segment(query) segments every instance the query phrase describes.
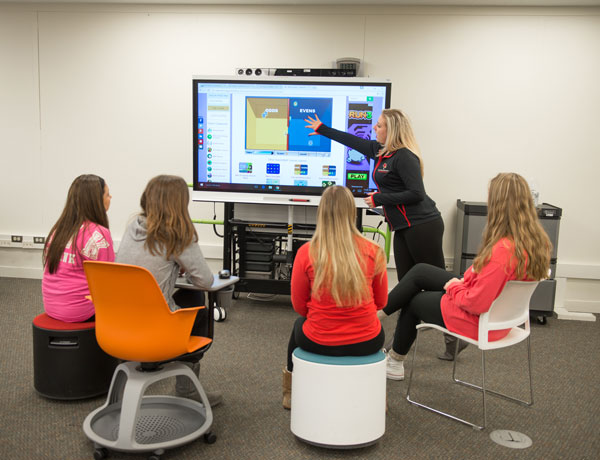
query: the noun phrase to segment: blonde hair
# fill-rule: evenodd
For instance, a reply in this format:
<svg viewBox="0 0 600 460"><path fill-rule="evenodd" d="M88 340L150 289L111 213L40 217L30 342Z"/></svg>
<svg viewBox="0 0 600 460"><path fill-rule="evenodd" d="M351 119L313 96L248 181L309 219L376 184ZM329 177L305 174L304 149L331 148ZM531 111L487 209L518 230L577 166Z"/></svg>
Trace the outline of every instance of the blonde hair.
<svg viewBox="0 0 600 460"><path fill-rule="evenodd" d="M492 179L489 186L488 201L488 215L480 250L473 263L474 272L479 272L490 260L493 247L500 239L507 238L513 242L516 261L515 271L517 279L527 278L537 280L547 278L550 261L550 256L552 245L538 218L529 186L523 177L515 173L501 173Z"/></svg>
<svg viewBox="0 0 600 460"><path fill-rule="evenodd" d="M356 219L356 208L352 194L349 189L343 186L331 186L324 190L318 209L316 230L311 240L309 252L315 275L312 291L312 295L316 296L321 289L327 286L337 306L352 306L360 304L368 298L369 289L363 268L363 254L360 249L362 245L356 244L363 240L376 247L375 256L375 275L385 270L385 260L381 248L375 243L364 237L358 230L355 223Z"/></svg>
<svg viewBox="0 0 600 460"><path fill-rule="evenodd" d="M381 114L385 120L387 129L387 135L385 144L378 154L380 156L397 150L403 148L407 148L419 158L422 178L424 175L424 166L420 151L413 131L409 119L404 113L397 109L384 109Z"/></svg>
<svg viewBox="0 0 600 460"><path fill-rule="evenodd" d="M167 258L180 255L191 243L197 241L197 234L190 217L188 209L189 197L188 187L184 179L178 176L166 175L159 175L149 181L141 197L140 203L143 211L142 215L146 217L147 231L145 247L153 255L159 255L161 251L165 252Z"/></svg>

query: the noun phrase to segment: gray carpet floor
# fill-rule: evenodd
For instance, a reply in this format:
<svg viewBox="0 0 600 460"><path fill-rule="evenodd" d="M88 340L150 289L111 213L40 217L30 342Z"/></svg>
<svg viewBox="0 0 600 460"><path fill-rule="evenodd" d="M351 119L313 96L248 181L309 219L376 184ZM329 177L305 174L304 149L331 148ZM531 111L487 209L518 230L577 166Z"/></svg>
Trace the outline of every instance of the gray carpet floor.
<svg viewBox="0 0 600 460"><path fill-rule="evenodd" d="M281 370L284 364L287 342L295 316L287 296L277 296L268 300L250 300L242 293L228 311L227 321L216 324L214 345L202 361L201 379L206 389L221 389L225 402L214 409L213 431L218 437L216 444L208 445L200 440L165 453L164 459L396 459L555 459L594 460L600 458L600 389L600 322L572 322L549 318L546 325L532 324L533 375L535 404L529 409L498 398L489 397L487 430L481 432L411 405L405 400L406 382L387 382L388 407L385 435L375 445L356 450L331 450L310 446L296 439L290 431L290 412L281 408ZM103 403L103 398L71 402L49 400L38 395L33 388L31 321L35 315L43 311L39 280L0 278L0 310L2 317L2 332L0 336L0 411L0 459L92 459L93 445L83 434L82 423L88 413ZM451 384L451 364L434 358L443 346L439 333L426 332L419 345L418 380L414 381L415 396L465 417L479 417L480 393ZM521 344L510 349L490 352L488 368L490 384L525 398L525 345ZM495 444L488 435L495 429L513 430L530 436L534 445L525 449L512 449ZM477 379L480 363L479 351L470 346L459 357L461 376ZM111 453L113 459L141 459L146 455ZM172 382L166 382L151 391L172 393ZM392 337L394 317L384 320L385 331Z"/></svg>

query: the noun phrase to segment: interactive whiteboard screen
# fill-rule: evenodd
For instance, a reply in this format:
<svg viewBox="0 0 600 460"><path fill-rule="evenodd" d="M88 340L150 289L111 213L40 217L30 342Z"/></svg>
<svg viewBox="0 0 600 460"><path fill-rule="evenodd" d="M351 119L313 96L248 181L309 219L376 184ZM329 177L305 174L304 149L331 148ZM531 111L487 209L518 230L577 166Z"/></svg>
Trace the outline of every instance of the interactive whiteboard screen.
<svg viewBox="0 0 600 460"><path fill-rule="evenodd" d="M323 188L333 184L347 185L356 197L363 197L375 188L372 178L373 162L361 154L323 136L309 136L312 130L306 127L305 118L316 115L327 125L367 139L374 138L373 128L382 110L390 106L391 82L347 78L267 77L262 79L252 78L206 78L198 77L193 79L193 153L194 167L193 200L205 201L276 203L288 202L317 204Z"/></svg>

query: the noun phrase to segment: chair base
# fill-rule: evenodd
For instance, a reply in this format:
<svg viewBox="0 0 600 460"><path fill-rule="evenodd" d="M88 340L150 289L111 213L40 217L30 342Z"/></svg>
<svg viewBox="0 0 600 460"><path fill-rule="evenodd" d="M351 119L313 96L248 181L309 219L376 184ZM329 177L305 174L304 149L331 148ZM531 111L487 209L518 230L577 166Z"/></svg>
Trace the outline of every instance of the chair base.
<svg viewBox="0 0 600 460"><path fill-rule="evenodd" d="M477 424L419 402L411 398L410 393L420 332L429 328L436 329L453 336L459 339L473 342L471 339L465 338L436 325L428 324L424 324L417 325L417 335L414 345L412 363L408 382L406 398L409 403L467 425L477 430L485 430L487 422L486 395L489 394L529 407L533 405L533 390L531 376L531 352L530 339L529 335L526 336L528 365L529 384L530 396L530 401L526 401L498 392L486 388L486 363L485 358L486 350L481 349L482 371L482 386L467 382L456 378L456 368L458 359L454 359L452 376L453 382L472 389L478 390L482 393L483 421L482 425ZM458 356L458 351L459 341L456 341L455 356Z"/></svg>
<svg viewBox="0 0 600 460"><path fill-rule="evenodd" d="M94 442L95 446L121 452L158 452L188 443L203 435L211 435L208 431L212 423L212 412L204 391L197 378L189 368L183 364L176 362L167 363L159 371L145 372L138 369L140 363L128 362L118 366L113 377L110 390L105 404L88 415L84 421L83 428L87 437ZM178 375L185 375L191 379L201 397L202 403L189 399L173 396L144 396L145 389L157 381Z"/></svg>
<svg viewBox="0 0 600 460"><path fill-rule="evenodd" d="M199 403L183 398L171 396L146 396L142 400L140 405L136 423L134 437L136 442L142 446L168 443L168 447L175 447L172 442L198 432L203 426L206 420L206 413L204 407ZM121 408L119 404L112 404L94 413L90 422L90 427L94 435L92 440L97 443L106 447L110 447L110 442L117 439L121 416ZM158 447L148 448L143 447L132 449L114 449L124 451L149 451L154 450Z"/></svg>

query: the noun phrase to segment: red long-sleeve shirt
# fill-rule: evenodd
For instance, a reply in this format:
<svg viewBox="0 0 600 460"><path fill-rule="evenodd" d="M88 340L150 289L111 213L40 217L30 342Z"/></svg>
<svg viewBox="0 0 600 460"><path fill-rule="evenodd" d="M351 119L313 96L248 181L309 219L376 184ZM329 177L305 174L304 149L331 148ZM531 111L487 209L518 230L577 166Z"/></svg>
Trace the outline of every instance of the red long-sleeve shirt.
<svg viewBox="0 0 600 460"><path fill-rule="evenodd" d="M386 269L375 276L376 245L366 240L356 239L362 254L361 264L367 280L368 296L362 304L349 307L338 307L327 288L323 289L317 300L312 295L312 288L315 276L313 266L309 256L310 242L305 244L298 250L294 262L291 283L291 298L294 309L302 316L307 318L303 325L303 332L312 341L325 346L333 346L357 343L372 339L378 335L381 329L381 324L376 315L377 310L382 309L387 303L388 286Z"/></svg>
<svg viewBox="0 0 600 460"><path fill-rule="evenodd" d="M471 265L464 273L464 281L451 284L441 300L441 310L445 325L450 331L462 334L473 339L478 340L478 332L479 316L489 310L493 301L497 298L508 281L517 279L515 271L517 261L514 255L514 245L509 239L503 238L494 245L489 262L477 273L473 272ZM490 331L489 341L498 340L507 335L509 330Z"/></svg>

